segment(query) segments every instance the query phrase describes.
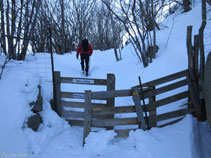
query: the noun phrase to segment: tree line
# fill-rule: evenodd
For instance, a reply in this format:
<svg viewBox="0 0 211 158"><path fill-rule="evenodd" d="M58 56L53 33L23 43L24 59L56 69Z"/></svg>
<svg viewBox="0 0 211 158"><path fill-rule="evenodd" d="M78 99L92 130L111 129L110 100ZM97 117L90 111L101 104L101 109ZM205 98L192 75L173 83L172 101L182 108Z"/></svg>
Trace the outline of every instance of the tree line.
<svg viewBox="0 0 211 158"><path fill-rule="evenodd" d="M192 0L129 0L131 1L124 0L0 0L0 46L1 52L5 53L11 59L24 60L26 54L29 49L33 52L48 52L52 51L57 53L62 54L76 50L79 43L83 38L87 38L94 48L94 49L105 50L113 48L116 49L121 48L123 44L123 36L127 35L128 41L132 44L135 49L137 56L142 63L146 67L152 58L151 54L155 54L158 48L156 41L156 29L160 29L159 23L161 22L161 19L168 15L173 13L178 7L183 6L185 11L189 11L191 8L191 4Z"/></svg>

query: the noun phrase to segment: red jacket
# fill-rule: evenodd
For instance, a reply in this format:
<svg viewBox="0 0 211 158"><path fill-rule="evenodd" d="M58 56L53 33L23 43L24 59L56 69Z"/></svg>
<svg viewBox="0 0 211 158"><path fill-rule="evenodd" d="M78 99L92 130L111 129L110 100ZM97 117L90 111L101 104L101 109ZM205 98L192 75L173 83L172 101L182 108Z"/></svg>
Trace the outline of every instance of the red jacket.
<svg viewBox="0 0 211 158"><path fill-rule="evenodd" d="M80 52L80 56L82 54L89 54L87 55L91 56L93 52L93 49L91 45L90 44L88 45L89 49L89 51L83 51L81 50L82 44L80 44L77 49L77 53L76 56L78 56Z"/></svg>

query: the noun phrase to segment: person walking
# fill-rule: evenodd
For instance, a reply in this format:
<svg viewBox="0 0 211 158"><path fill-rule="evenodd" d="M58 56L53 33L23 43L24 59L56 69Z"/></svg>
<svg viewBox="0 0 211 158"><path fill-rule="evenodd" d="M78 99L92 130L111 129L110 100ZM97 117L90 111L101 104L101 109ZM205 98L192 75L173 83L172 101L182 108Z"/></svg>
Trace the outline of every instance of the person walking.
<svg viewBox="0 0 211 158"><path fill-rule="evenodd" d="M87 39L83 39L81 43L79 45L77 49L76 59L77 58L78 59L80 53L81 62L81 66L83 74L85 70L86 73L86 76L88 76L89 66L89 58L92 54L93 53L93 49L91 45L92 44L89 44ZM84 65L85 62L86 68Z"/></svg>

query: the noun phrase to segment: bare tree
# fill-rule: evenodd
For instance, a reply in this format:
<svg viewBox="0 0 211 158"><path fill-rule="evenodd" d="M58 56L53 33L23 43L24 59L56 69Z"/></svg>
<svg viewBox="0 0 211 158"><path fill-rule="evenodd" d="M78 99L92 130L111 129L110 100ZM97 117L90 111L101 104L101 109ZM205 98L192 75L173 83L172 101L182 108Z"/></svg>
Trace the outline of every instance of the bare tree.
<svg viewBox="0 0 211 158"><path fill-rule="evenodd" d="M33 52L50 52L50 37L52 42L53 51L59 54L63 54L67 52L71 52L73 45L72 46L73 40L73 31L71 30L74 30L72 23L72 19L68 18L71 17L72 12L69 12L68 7L64 6L68 6L67 1L60 0L50 1L46 0L41 2L40 12L39 12L37 20L36 28L33 32L32 40L32 44ZM51 38L50 35L50 29L51 31Z"/></svg>
<svg viewBox="0 0 211 158"><path fill-rule="evenodd" d="M7 53L6 48L6 44L5 29L5 21L4 23L5 19L4 21L5 17L4 12L5 12L4 7L4 1L1 0L0 3L0 7L1 21L1 48L2 48L4 53L6 54Z"/></svg>
<svg viewBox="0 0 211 158"><path fill-rule="evenodd" d="M75 25L79 28L75 31L77 31L75 34L77 37L79 43L82 39L87 37L89 31L93 21L92 21L95 14L95 0L89 1L73 0L73 8L72 8L74 12L73 14L75 22Z"/></svg>
<svg viewBox="0 0 211 158"><path fill-rule="evenodd" d="M163 0L149 0L151 1L133 0L129 1L119 0L114 2L106 0L101 0L122 24L123 25L125 30L129 36L130 41L131 41L134 48L138 52L137 56L140 60L140 62L143 62L144 67L148 66L148 56L151 57L155 57L155 53L157 52L158 48L156 44L156 29L160 29L159 26L159 17L163 18L166 15L163 15L164 10L165 6L169 5L169 1ZM154 55L149 56L149 49L152 55L153 54Z"/></svg>
<svg viewBox="0 0 211 158"><path fill-rule="evenodd" d="M66 28L65 25L65 16L64 11L65 13L64 4L64 0L60 0L61 14L61 36L62 34L61 38L62 36L61 41L61 54L64 54L65 50L66 41L65 36L66 38L65 33Z"/></svg>
<svg viewBox="0 0 211 158"><path fill-rule="evenodd" d="M183 7L184 12L187 12L191 10L191 4L195 1L191 0L169 0L170 5L172 3L176 3Z"/></svg>
<svg viewBox="0 0 211 158"><path fill-rule="evenodd" d="M95 26L96 27L92 27L91 31L89 31L89 35L88 36L92 44L95 49L105 50L113 48L118 49L121 44L122 36L122 32L123 30L122 25L107 8L104 4L99 2L98 5L97 7L96 5L96 15L94 19L93 20L93 26Z"/></svg>
<svg viewBox="0 0 211 158"><path fill-rule="evenodd" d="M32 36L33 30L35 29L37 17L39 9L39 8L41 1L39 0L27 0L27 1L24 7L25 9L25 13L23 17L24 17L23 30L23 42L20 55L19 54L19 59L22 60L26 59L25 58L30 40L30 39Z"/></svg>
<svg viewBox="0 0 211 158"><path fill-rule="evenodd" d="M9 54L9 59L19 59L24 60L29 43L32 32L35 26L37 14L39 10L39 6L40 2L39 0L16 0L18 1L10 0L1 0L0 4L1 10L1 37L2 35L1 45L5 54Z"/></svg>

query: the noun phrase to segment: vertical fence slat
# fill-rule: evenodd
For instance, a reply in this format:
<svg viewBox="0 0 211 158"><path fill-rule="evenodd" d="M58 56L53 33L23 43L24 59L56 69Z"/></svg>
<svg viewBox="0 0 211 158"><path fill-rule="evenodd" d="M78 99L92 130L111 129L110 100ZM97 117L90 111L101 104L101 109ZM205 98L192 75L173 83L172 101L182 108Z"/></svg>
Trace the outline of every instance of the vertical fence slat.
<svg viewBox="0 0 211 158"><path fill-rule="evenodd" d="M146 130L146 125L145 120L143 114L142 107L140 101L139 92L137 88L135 90L134 88L133 96L133 100L135 104L136 111L138 119L139 127L142 129Z"/></svg>
<svg viewBox="0 0 211 158"><path fill-rule="evenodd" d="M156 115L156 105L153 110L149 111L149 117L157 116ZM150 97L149 100L149 104L150 104L156 101L156 96L152 96L154 97ZM152 125L151 123L152 127L156 127L157 126L157 122L154 122ZM151 90L155 90L155 86L151 86L149 87Z"/></svg>
<svg viewBox="0 0 211 158"><path fill-rule="evenodd" d="M115 75L113 74L107 74L107 91L114 91L115 89ZM115 98L110 98L108 99L107 100L107 106L110 107L114 107L115 102ZM114 116L115 115L108 115L108 118L112 118L113 120ZM109 127L106 129L113 129L113 127Z"/></svg>
<svg viewBox="0 0 211 158"><path fill-rule="evenodd" d="M85 109L84 114L84 127L83 142L83 146L85 143L85 139L88 135L91 130L91 113L92 109L91 104L91 91L85 91L85 107L84 111Z"/></svg>
<svg viewBox="0 0 211 158"><path fill-rule="evenodd" d="M199 72L198 68L199 64L199 35L195 35L194 38L194 73L197 86L198 91L199 89Z"/></svg>
<svg viewBox="0 0 211 158"><path fill-rule="evenodd" d="M193 58L194 58L193 55L194 55L193 53L192 38L192 26L188 26L187 29L187 35L186 39L187 37L186 41L187 47L188 63L188 68L190 75L191 80L193 80L195 78L194 71L194 66L193 61L194 63ZM189 108L193 108L194 105L191 102L191 95L188 99L188 104L189 102L188 106ZM191 91L190 86L188 86L188 90Z"/></svg>
<svg viewBox="0 0 211 158"><path fill-rule="evenodd" d="M61 106L61 89L60 76L60 72L55 71L54 74L55 83L53 84L55 84L55 88L56 98L53 99L55 99L56 107L55 106L56 111L60 117L61 115L61 109L62 111Z"/></svg>
<svg viewBox="0 0 211 158"><path fill-rule="evenodd" d="M187 29L187 46L188 60L188 67L190 74L191 79L194 79L194 69L193 64L194 66L193 61L194 63L193 58L193 53L192 38L192 26L188 26Z"/></svg>
<svg viewBox="0 0 211 158"><path fill-rule="evenodd" d="M204 92L205 104L207 120L208 120L210 127L211 125L211 87L210 82L211 84L211 51L208 55L205 67L205 71L204 86Z"/></svg>
<svg viewBox="0 0 211 158"><path fill-rule="evenodd" d="M200 98L198 95L196 88L195 82L193 82L192 83L191 78L189 73L187 73L187 77L188 85L191 97L191 102L192 100L196 113L196 114L199 119L202 115L201 105Z"/></svg>

